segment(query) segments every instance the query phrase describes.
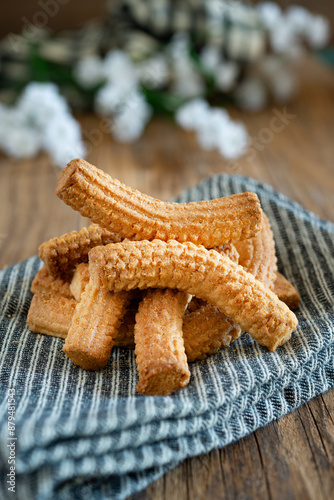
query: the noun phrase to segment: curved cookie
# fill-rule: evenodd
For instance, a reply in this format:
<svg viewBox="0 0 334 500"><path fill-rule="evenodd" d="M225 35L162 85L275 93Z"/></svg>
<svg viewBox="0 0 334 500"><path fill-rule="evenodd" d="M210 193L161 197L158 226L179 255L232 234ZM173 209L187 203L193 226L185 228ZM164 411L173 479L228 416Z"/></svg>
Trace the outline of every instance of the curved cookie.
<svg viewBox="0 0 334 500"><path fill-rule="evenodd" d="M222 347L226 347L243 333L241 328L230 320L221 312L210 304L200 303L198 312L192 305L192 311L184 317L183 330L187 355L189 360L205 359L205 357L214 353ZM257 235L252 238L235 243L239 259L239 264L243 266L246 271L250 273L267 287L273 287L276 276L276 264L275 243L267 216L263 212L263 218L262 229ZM237 261L234 254L228 253L228 256L235 262Z"/></svg>
<svg viewBox="0 0 334 500"><path fill-rule="evenodd" d="M239 255L234 244L227 244L214 248L217 252L230 258L233 262L238 263ZM192 297L192 299L189 303L185 313L187 315L206 305L206 302L196 297ZM202 310L202 314L206 313L204 307ZM201 334L198 330L198 334L201 335ZM211 311L209 307L208 312ZM189 338L190 342L192 340Z"/></svg>
<svg viewBox="0 0 334 500"><path fill-rule="evenodd" d="M70 162L62 172L57 184L56 193L59 198L86 217L109 230L118 233L121 237L137 240L152 240L157 238L163 240L174 239L181 242L189 241L211 248L227 243L231 243L254 236L261 228L261 210L258 198L255 193L246 193L234 195L209 201L193 202L185 204L163 202L141 193L123 184L81 159L75 159Z"/></svg>
<svg viewBox="0 0 334 500"><path fill-rule="evenodd" d="M295 316L284 303L280 301L275 294L265 287L249 273L226 257L213 250L207 250L203 247L188 243L182 244L173 240L166 242L155 240L151 242L146 241L118 243L94 248L90 251L89 258L100 273L102 283L112 291L152 288L176 288L196 296L216 306L258 342L273 351L280 345L289 339L298 322Z"/></svg>

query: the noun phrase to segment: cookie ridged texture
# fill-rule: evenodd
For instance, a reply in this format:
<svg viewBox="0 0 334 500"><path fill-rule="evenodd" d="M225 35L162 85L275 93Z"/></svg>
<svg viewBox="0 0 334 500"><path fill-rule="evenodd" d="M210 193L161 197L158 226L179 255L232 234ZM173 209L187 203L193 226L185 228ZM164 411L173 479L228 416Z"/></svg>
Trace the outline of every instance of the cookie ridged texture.
<svg viewBox="0 0 334 500"><path fill-rule="evenodd" d="M228 318L217 308L194 296L188 306L183 322L183 333L184 343L188 361L191 362L198 360L202 360L218 351L221 348L228 347L230 343L240 336L242 332L241 328ZM239 255L234 244L224 245L214 248L217 252L230 258L233 262L238 263L239 259Z"/></svg>
<svg viewBox="0 0 334 500"><path fill-rule="evenodd" d="M272 288L276 279L277 261L275 250L275 242L268 218L263 211L262 230L252 238L245 240L236 243L236 247L239 254L239 263L246 271L251 273L254 277L263 283L267 287Z"/></svg>
<svg viewBox="0 0 334 500"><path fill-rule="evenodd" d="M191 313L185 316L183 328L185 339L185 345L191 349L187 355L191 360L202 359L212 354L222 347L227 347L230 343L242 334L241 328L230 320L220 311L209 304L205 305L195 298L192 302L193 304ZM251 273L257 279L266 286L272 288L276 278L276 262L275 245L273 236L268 219L263 212L263 222L261 231L253 238L239 242L231 247L221 247L216 250L243 266L246 271ZM196 301L198 305L198 310L196 311ZM285 293L284 297L288 297Z"/></svg>
<svg viewBox="0 0 334 500"><path fill-rule="evenodd" d="M184 316L183 327L183 335L186 354L189 362L206 359L204 358L215 353L221 348L229 346L231 342L240 336L242 332L241 328L224 316L218 308L210 304L206 304L193 312Z"/></svg>
<svg viewBox="0 0 334 500"><path fill-rule="evenodd" d="M45 242L39 247L39 257L44 263L49 272L55 276L64 277L66 278L71 277L77 265L83 262L88 262L88 254L91 249L96 246L121 241L120 237L104 228L102 228L96 224L93 224L88 227L85 227L78 231L73 231Z"/></svg>
<svg viewBox="0 0 334 500"><path fill-rule="evenodd" d="M74 297L70 289L70 281L59 277L56 277L50 273L46 266L43 266L37 273L35 277L32 282L31 289L31 293L46 293L55 294L70 299Z"/></svg>
<svg viewBox="0 0 334 500"><path fill-rule="evenodd" d="M284 303L280 301L275 294L265 287L249 273L226 257L213 250L207 250L203 247L188 243L182 244L175 241L164 242L156 240L152 242L147 241L118 243L92 249L90 253L90 261L94 261L99 268L103 282L111 291L129 290L136 288L174 288L190 293L216 306L258 342L273 350L289 339L298 322L295 316Z"/></svg>
<svg viewBox="0 0 334 500"><path fill-rule="evenodd" d="M213 249L222 255L229 257L233 262L238 263L239 259L239 254L234 244L227 244L226 245L222 245ZM191 313L195 311L200 308L202 308L202 314L205 314L205 308L201 306L205 306L205 301L197 298L198 297L193 297L189 304L185 314ZM208 314L210 310L211 312L211 308L208 308Z"/></svg>
<svg viewBox="0 0 334 500"><path fill-rule="evenodd" d="M28 314L27 321L29 327L31 331L59 337L64 339L68 332L76 305L76 301L73 299L69 299L55 294L47 293L36 293L33 297Z"/></svg>
<svg viewBox="0 0 334 500"><path fill-rule="evenodd" d="M93 277L91 272L89 283L82 294L80 302L76 306L72 321L63 349L66 355L76 364L87 370L97 370L103 368L106 364L109 358L120 323L121 318L124 316L126 306L129 300L129 294L125 292L117 293L110 293Z"/></svg>
<svg viewBox="0 0 334 500"><path fill-rule="evenodd" d="M189 298L187 293L167 289L165 290L149 290L141 302L136 316L135 333L135 349L137 368L139 376L139 381L137 387L139 393L154 395L167 395L183 387L189 383L190 375L185 352L182 331L182 318Z"/></svg>
<svg viewBox="0 0 334 500"><path fill-rule="evenodd" d="M123 184L81 159L71 161L62 172L57 185L56 193L58 197L82 215L125 238L137 240L146 240L160 239L166 241L170 239L174 239L180 242L190 241L196 244L201 244L208 248L212 248L224 244L231 243L254 236L261 229L261 210L258 198L255 193L244 193L207 201L184 203L173 203L163 202L141 193Z"/></svg>

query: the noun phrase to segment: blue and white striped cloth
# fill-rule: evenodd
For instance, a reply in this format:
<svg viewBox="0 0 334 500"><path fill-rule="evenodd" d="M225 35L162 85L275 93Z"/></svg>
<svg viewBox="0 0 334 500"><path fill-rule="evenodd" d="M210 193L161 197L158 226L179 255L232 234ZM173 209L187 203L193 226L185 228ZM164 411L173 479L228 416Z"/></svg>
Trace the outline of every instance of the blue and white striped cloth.
<svg viewBox="0 0 334 500"><path fill-rule="evenodd" d="M291 341L273 353L257 345L246 333L230 347L205 360L191 364L191 381L188 387L168 397L148 397L136 393L137 378L134 351L115 349L106 368L98 373L87 372L73 365L62 352L62 340L32 333L25 324L31 298L30 284L42 263L35 257L0 272L0 339L1 347L0 370L0 442L1 498L15 498L22 500L123 499L140 490L186 458L207 452L216 447L222 447L244 436L293 410L311 398L334 387L334 315L333 308L334 286L334 225L323 221L268 186L243 177L222 175L207 180L185 193L179 200L185 202L218 197L248 190L256 192L271 222L276 241L279 270L299 289L301 301L298 313L299 326ZM8 490L9 444L13 438L8 432L8 389L15 389L15 496Z"/></svg>

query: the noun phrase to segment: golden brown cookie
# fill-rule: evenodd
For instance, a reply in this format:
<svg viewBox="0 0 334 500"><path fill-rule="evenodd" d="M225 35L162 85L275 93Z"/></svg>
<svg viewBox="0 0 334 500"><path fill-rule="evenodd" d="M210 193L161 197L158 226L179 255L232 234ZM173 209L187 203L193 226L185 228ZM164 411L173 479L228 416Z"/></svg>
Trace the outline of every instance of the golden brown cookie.
<svg viewBox="0 0 334 500"><path fill-rule="evenodd" d="M252 238L245 240L236 243L236 248L239 254L239 264L242 265L245 270L253 275L257 279L267 287L272 288L276 278L276 261L275 244L269 221L264 212L263 213L262 228L260 232Z"/></svg>
<svg viewBox="0 0 334 500"><path fill-rule="evenodd" d="M106 364L109 358L120 324L120 320L124 316L127 305L130 299L130 294L126 292L112 293L102 286L99 278L90 265L89 273L90 277L89 281L76 306L72 321L63 349L66 355L76 364L87 370L97 370L103 368Z"/></svg>
<svg viewBox="0 0 334 500"><path fill-rule="evenodd" d="M295 288L283 275L278 272L276 274L276 279L274 283L274 292L278 297L282 301L292 310L294 310L298 308L300 297L297 290Z"/></svg>
<svg viewBox="0 0 334 500"><path fill-rule="evenodd" d="M185 204L163 202L143 194L113 179L105 173L81 159L75 159L70 162L62 172L57 184L56 193L59 198L86 217L122 237L137 240L149 240L158 239L165 240L174 239L181 242L189 241L211 248L228 243L233 243L242 239L252 237L260 230L262 218L259 200L255 193L243 193L209 201L193 202Z"/></svg>
<svg viewBox="0 0 334 500"><path fill-rule="evenodd" d="M45 293L36 293L33 297L28 314L27 321L30 330L37 333L41 333L62 338L66 338L72 319L76 304L76 300L66 298L55 294Z"/></svg>
<svg viewBox="0 0 334 500"><path fill-rule="evenodd" d="M72 294L77 301L80 301L81 296L87 285L89 281L89 265L85 263L81 263L76 268L72 279L70 285L70 289Z"/></svg>
<svg viewBox="0 0 334 500"><path fill-rule="evenodd" d="M95 224L93 224L88 227L84 227L79 231L73 231L45 242L39 247L39 257L44 262L46 267L52 275L66 278L71 277L77 265L83 262L88 262L88 251L95 246L122 241L119 236Z"/></svg>
<svg viewBox="0 0 334 500"><path fill-rule="evenodd" d="M70 288L70 281L62 278L56 277L49 272L45 265L37 272L37 273L32 283L31 288L31 293L49 293L58 295L67 298L73 298Z"/></svg>
<svg viewBox="0 0 334 500"><path fill-rule="evenodd" d="M135 326L135 348L137 368L139 376L139 382L137 386L138 392L151 395L167 395L183 387L189 383L190 374L185 353L182 331L182 319L189 297L187 293L174 290L156 290L152 289L147 292L139 306Z"/></svg>
<svg viewBox="0 0 334 500"><path fill-rule="evenodd" d="M94 248L90 251L89 258L100 271L102 281L106 287L115 292L137 288L173 288L194 295L216 306L229 318L252 336L256 341L274 351L280 345L289 339L298 322L296 317L282 301L272 292L241 267L214 250L209 250L191 243L182 244L173 240L166 242L155 240L151 242L146 241L118 243Z"/></svg>

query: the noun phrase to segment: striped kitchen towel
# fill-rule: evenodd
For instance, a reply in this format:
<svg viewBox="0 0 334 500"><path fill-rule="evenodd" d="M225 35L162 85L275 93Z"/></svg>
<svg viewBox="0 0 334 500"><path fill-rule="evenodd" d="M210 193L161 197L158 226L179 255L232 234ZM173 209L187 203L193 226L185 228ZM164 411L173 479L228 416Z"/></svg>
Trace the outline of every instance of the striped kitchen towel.
<svg viewBox="0 0 334 500"><path fill-rule="evenodd" d="M35 257L0 272L0 340L1 346L0 369L0 497L23 500L122 499L140 490L186 458L207 452L216 447L222 447L292 411L311 398L334 387L334 307L334 224L324 221L266 185L244 177L221 175L204 181L180 197L179 201L186 202L219 197L245 191L256 191L271 223L276 242L279 269L299 290L302 299L298 312L299 326L289 342L273 353L258 345L246 334L232 344L231 348L222 350L205 361L192 363L190 386L170 396L153 397L136 394L137 376L133 351L114 348L107 367L99 372L87 372L73 365L62 351L63 340L32 333L25 324L31 298L30 287L32 279L41 266L39 259ZM15 483L15 497L10 489Z"/></svg>

